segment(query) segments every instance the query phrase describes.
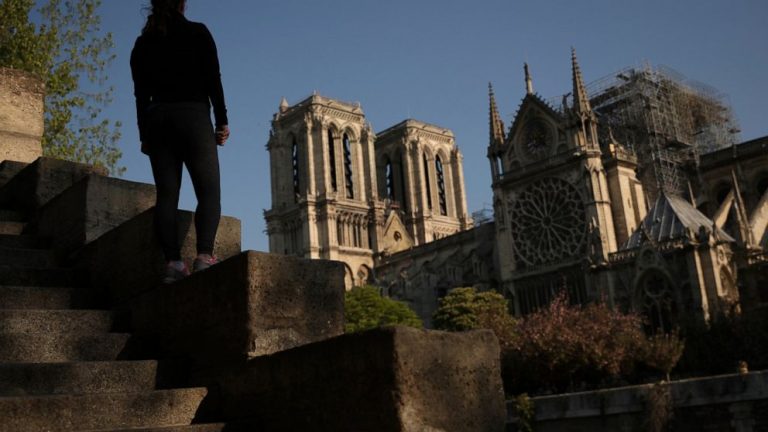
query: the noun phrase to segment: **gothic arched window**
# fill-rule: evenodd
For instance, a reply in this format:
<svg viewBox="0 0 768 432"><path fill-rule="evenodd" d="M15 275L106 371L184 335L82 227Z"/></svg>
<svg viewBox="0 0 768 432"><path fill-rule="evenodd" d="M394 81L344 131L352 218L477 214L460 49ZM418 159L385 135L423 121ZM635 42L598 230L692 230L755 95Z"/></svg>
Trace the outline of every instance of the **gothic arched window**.
<svg viewBox="0 0 768 432"><path fill-rule="evenodd" d="M431 185L429 179L429 165L426 154L423 154L424 182L425 180L427 199L427 203L428 209L432 209Z"/></svg>
<svg viewBox="0 0 768 432"><path fill-rule="evenodd" d="M394 201L396 199L395 195L394 184L393 166L391 160L387 157L385 160L385 176L386 192L386 196L390 199Z"/></svg>
<svg viewBox="0 0 768 432"><path fill-rule="evenodd" d="M328 141L329 161L331 181L331 185L332 191L336 192L337 190L336 162L335 153L334 137L331 128L328 131Z"/></svg>
<svg viewBox="0 0 768 432"><path fill-rule="evenodd" d="M297 202L300 195L300 177L299 156L299 152L298 143L296 137L293 137L292 146L292 163L293 185L294 201Z"/></svg>
<svg viewBox="0 0 768 432"><path fill-rule="evenodd" d="M439 202L440 214L444 216L447 215L447 206L445 186L443 167L442 161L438 155L435 161Z"/></svg>
<svg viewBox="0 0 768 432"><path fill-rule="evenodd" d="M349 138L346 132L343 136L343 144L344 166L344 170L346 185L346 196L349 200L354 198L354 189L353 178L351 146Z"/></svg>
<svg viewBox="0 0 768 432"><path fill-rule="evenodd" d="M400 204L403 211L407 211L408 205L407 200L408 200L406 191L405 170L405 163L403 154L401 152L400 156L399 171L399 194Z"/></svg>

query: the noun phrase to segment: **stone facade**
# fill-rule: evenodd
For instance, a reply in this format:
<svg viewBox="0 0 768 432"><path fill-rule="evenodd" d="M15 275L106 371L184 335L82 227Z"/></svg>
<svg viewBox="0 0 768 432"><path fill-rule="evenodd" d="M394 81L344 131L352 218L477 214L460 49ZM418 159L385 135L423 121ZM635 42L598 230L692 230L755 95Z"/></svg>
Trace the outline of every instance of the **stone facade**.
<svg viewBox="0 0 768 432"><path fill-rule="evenodd" d="M383 132L377 137L359 105L342 102L315 94L291 107L284 99L274 117L268 145L271 166L272 208L265 212L271 252L298 256L342 261L345 265L347 288L373 282L375 264L381 257L468 229L471 223L467 213L460 153L449 130L413 120L407 120Z"/></svg>
<svg viewBox="0 0 768 432"><path fill-rule="evenodd" d="M283 103L274 121L269 147L272 159L273 209L266 212L271 251L341 260L347 264L348 286L374 281L386 295L408 302L428 324L440 298L453 288L465 286L498 290L510 299L516 314L523 315L547 304L559 290L566 290L572 302L583 303L603 299L622 308L645 313L653 325L666 329L691 316L707 321L735 309L757 307L768 302L766 279L768 264L768 162L768 137L737 145L732 143L732 133L722 142L699 143L700 135L663 135L669 124L708 113L680 112L678 121L668 115L650 134L631 134L636 122L652 115L636 104L628 108L611 105L611 88L589 94L574 51L571 58L572 90L558 107L534 92L532 78L526 65L526 92L509 129L504 124L491 87L488 155L492 180L494 221L472 228L466 207L461 157L450 131L410 119L373 136L359 106L314 96L294 106ZM673 80L652 81L655 72L643 70L632 85L647 87L656 83L684 98L695 98L699 106L723 107ZM344 246L344 221L350 221L369 237L356 247ZM347 190L347 178L364 187L367 201L357 201L357 189ZM654 109L667 114L686 106L675 99L676 106ZM634 104L632 87L616 94ZM347 163L345 137L349 137L352 163ZM671 158L672 153L694 152L686 158ZM698 152L727 145L724 149L704 154ZM628 124L616 123L629 112ZM305 181L305 174L315 175L314 183ZM354 228L347 238L360 239ZM330 141L337 156L329 156ZM712 124L709 131L728 125Z"/></svg>
<svg viewBox="0 0 768 432"><path fill-rule="evenodd" d="M41 140L43 133L44 84L37 78L28 73L17 70L5 68L0 68L0 161L7 160L25 162L32 162L42 155Z"/></svg>

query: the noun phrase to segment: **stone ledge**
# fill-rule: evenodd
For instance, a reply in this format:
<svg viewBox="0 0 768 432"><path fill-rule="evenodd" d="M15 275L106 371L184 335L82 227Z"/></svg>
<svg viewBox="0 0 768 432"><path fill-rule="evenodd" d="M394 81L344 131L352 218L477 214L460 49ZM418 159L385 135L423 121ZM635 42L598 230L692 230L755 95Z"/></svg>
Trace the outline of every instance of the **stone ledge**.
<svg viewBox="0 0 768 432"><path fill-rule="evenodd" d="M106 170L93 166L44 157L40 157L22 169L4 185L0 189L0 206L21 211L28 215L34 215L39 208L74 184L90 174L103 175L107 174Z"/></svg>
<svg viewBox="0 0 768 432"><path fill-rule="evenodd" d="M27 226L24 232L36 234L51 239L51 245L60 257L65 257L70 253L80 248L153 206L155 202L155 187L152 185L96 175L88 175L49 201L38 210L36 216Z"/></svg>
<svg viewBox="0 0 768 432"><path fill-rule="evenodd" d="M486 330L461 333L451 333L393 327L340 336L332 339L253 359L245 367L225 373L217 382L223 414L229 424L248 430L378 431L503 431L505 426L504 398L500 374L498 342L492 332Z"/></svg>
<svg viewBox="0 0 768 432"><path fill-rule="evenodd" d="M190 369L203 369L245 362L250 357L268 354L339 335L343 332L344 270L341 263L321 260L311 260L250 251L239 254L173 284L157 287L124 303L131 312L134 335L152 346L151 351L163 359L187 360Z"/></svg>
<svg viewBox="0 0 768 432"><path fill-rule="evenodd" d="M88 277L89 285L97 294L101 294L106 305L122 307L127 301L143 293L157 288L164 276L165 262L162 250L154 234L154 207L143 212L105 233L78 251L73 258L77 268L81 269ZM241 225L239 219L228 217L221 217L214 248L215 254L222 260L241 253ZM196 237L194 225L194 214L186 211L178 211L179 238L182 246L182 256L190 259L196 255Z"/></svg>
<svg viewBox="0 0 768 432"><path fill-rule="evenodd" d="M644 412L648 393L656 384L644 385L577 393L539 397L533 398L537 421L549 421L622 414L636 414ZM734 374L674 381L669 384L675 409L757 400L768 400L768 370L740 375Z"/></svg>

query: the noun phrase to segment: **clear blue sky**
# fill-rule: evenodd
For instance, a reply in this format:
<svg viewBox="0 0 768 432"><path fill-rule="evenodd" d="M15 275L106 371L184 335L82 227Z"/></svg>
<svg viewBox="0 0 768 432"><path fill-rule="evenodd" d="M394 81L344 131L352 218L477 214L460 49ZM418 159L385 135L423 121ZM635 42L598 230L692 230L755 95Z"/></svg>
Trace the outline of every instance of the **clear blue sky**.
<svg viewBox="0 0 768 432"><path fill-rule="evenodd" d="M575 46L586 82L645 61L665 65L728 94L745 140L768 135L768 0L539 0L410 0L365 1L357 0L189 0L187 18L206 23L217 41L233 138L220 151L222 170L222 213L242 219L244 249L268 249L262 210L270 207L269 164L265 147L272 117L283 95L293 105L316 90L323 95L348 101L358 101L377 132L409 117L451 128L464 157L469 209L478 210L491 201L489 165L485 157L488 134L487 82L493 82L502 114L507 126L524 94L523 61L529 62L536 91L545 97L557 96L570 91L570 47ZM128 180L153 182L147 158L139 152L129 65L129 53L144 21L143 1L104 0L101 10L104 30L114 33L117 58L109 72L116 99L105 115L124 124L121 145ZM196 201L188 181L183 186L181 208L193 209Z"/></svg>

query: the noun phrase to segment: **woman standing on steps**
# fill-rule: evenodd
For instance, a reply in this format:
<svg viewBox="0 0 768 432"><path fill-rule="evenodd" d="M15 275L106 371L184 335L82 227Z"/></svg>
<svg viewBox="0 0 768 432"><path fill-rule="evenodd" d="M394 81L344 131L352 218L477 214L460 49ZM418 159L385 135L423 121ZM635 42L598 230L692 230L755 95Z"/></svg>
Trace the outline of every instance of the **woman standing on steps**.
<svg viewBox="0 0 768 432"><path fill-rule="evenodd" d="M193 265L193 271L205 269L216 262L212 252L220 217L220 179L217 144L222 146L230 136L216 47L213 38L204 24L188 21L184 16L187 0L152 0L150 14L141 34L137 39L131 55L131 64L142 152L149 156L157 191L154 221L156 235L163 249L167 264L164 282L171 283L190 274L181 256L177 224L177 211L182 175L182 165L186 166L193 184L198 203L195 214L198 253ZM209 115L212 104L215 120L215 132Z"/></svg>

